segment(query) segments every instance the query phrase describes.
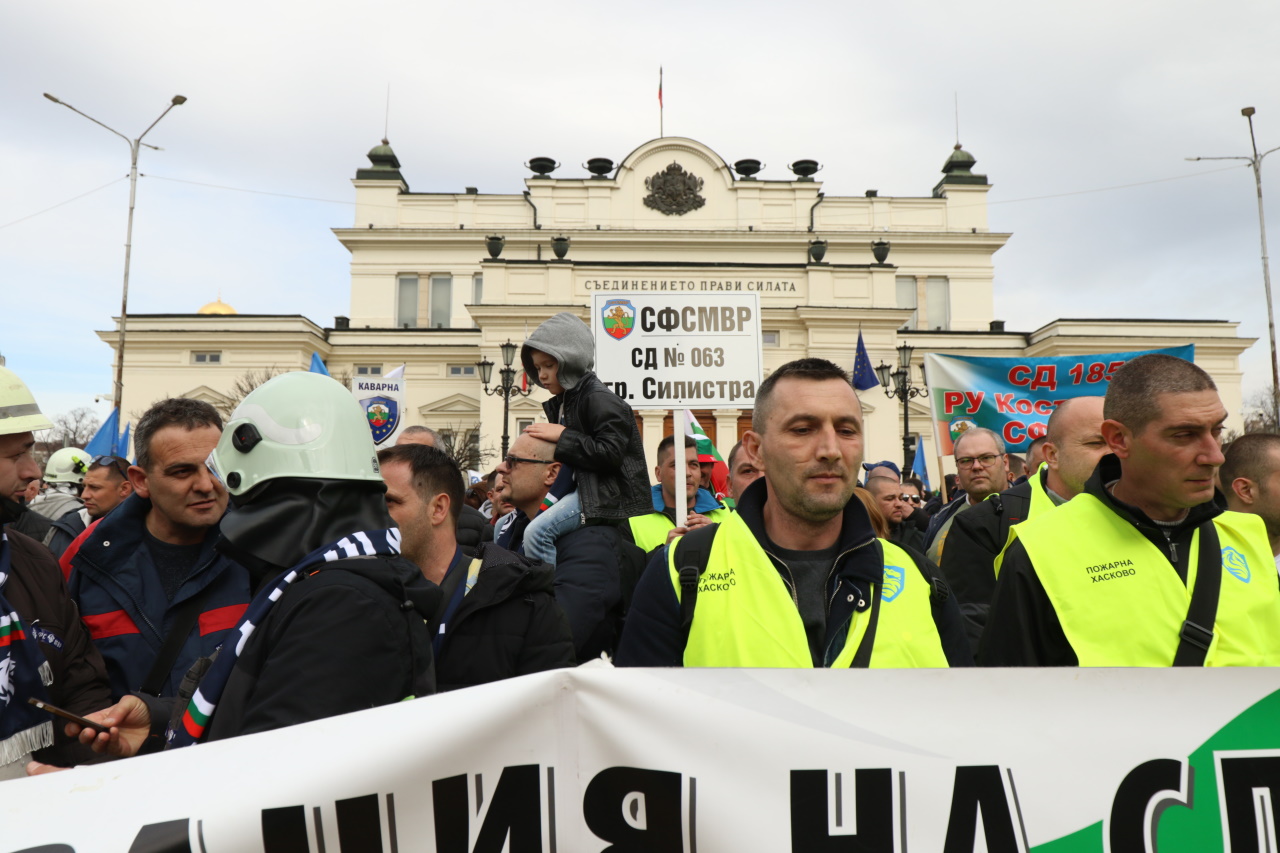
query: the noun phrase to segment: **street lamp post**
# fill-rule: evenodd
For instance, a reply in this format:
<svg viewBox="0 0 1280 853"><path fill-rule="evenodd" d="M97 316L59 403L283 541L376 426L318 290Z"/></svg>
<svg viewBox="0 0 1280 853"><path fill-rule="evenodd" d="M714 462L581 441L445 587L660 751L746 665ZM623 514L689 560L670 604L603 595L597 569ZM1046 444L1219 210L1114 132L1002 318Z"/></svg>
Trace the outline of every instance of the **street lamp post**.
<svg viewBox="0 0 1280 853"><path fill-rule="evenodd" d="M501 395L503 403L503 427L501 453L505 459L509 448L509 402L513 396L528 396L533 389L521 389L515 385L516 370L513 366L517 345L509 340L500 346L504 365L500 372L500 384L491 389L489 387L494 363L486 358L475 364L480 370L484 393L491 395Z"/></svg>
<svg viewBox="0 0 1280 853"><path fill-rule="evenodd" d="M1191 161L1208 160L1244 160L1250 164L1255 178L1261 245L1261 255L1267 308L1271 363L1271 369L1273 381L1271 398L1274 429L1280 430L1280 361L1277 357L1277 346L1266 236L1262 186L1261 181L1261 166L1264 158L1275 151L1280 150L1279 146L1258 154L1252 119L1256 111L1254 107L1245 107L1240 112L1248 120L1253 156L1205 157L1186 158Z"/></svg>
<svg viewBox="0 0 1280 853"><path fill-rule="evenodd" d="M928 393L927 385L915 386L911 383L910 374L911 361L914 348L905 342L897 347L899 363L896 369L883 361L875 368L883 389L888 397L901 400L903 415L903 469L904 476L912 467L908 401L913 398L920 397Z"/></svg>
<svg viewBox="0 0 1280 853"><path fill-rule="evenodd" d="M130 147L131 160L129 207L126 237L119 338L115 375L113 405L117 415L117 426L119 426L123 384L123 371L126 335L128 290L131 258L132 229L134 216L138 171L137 166L140 147L144 145L157 151L161 148L141 142L144 136L161 121L173 107L184 104L187 98L176 94L164 111L135 139L130 138L48 93L44 93L45 98L57 104L64 106L125 140Z"/></svg>

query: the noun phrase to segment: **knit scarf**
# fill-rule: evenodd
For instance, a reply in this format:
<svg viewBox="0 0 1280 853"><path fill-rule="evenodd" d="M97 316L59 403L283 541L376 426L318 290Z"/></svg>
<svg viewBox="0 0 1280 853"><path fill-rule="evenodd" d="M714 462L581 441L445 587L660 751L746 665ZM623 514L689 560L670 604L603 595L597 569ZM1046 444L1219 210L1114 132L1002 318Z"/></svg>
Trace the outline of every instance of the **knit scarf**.
<svg viewBox="0 0 1280 853"><path fill-rule="evenodd" d="M401 533L396 527L391 529L357 532L312 551L293 567L285 571L271 584L260 591L250 604L235 629L220 648L177 725L171 724L166 733L167 749L194 745L202 738L215 712L230 675L255 628L262 623L271 609L281 598L289 586L311 574L314 567L340 560L363 556L396 555L400 553Z"/></svg>
<svg viewBox="0 0 1280 853"><path fill-rule="evenodd" d="M4 596L4 588L11 572L10 544L6 534L0 531L0 767L16 761L33 751L52 745L54 734L53 723L48 714L28 704L28 698L47 699L46 687L53 681L52 670L36 639Z"/></svg>

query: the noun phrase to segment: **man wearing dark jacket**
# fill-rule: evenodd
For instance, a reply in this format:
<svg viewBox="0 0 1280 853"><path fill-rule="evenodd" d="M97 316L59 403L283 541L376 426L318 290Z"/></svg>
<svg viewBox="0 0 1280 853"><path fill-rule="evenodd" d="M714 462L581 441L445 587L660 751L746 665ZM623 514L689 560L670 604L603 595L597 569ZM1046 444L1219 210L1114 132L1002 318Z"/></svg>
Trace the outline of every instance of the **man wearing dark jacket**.
<svg viewBox="0 0 1280 853"><path fill-rule="evenodd" d="M913 522L908 520L912 510L909 501L904 500L906 484L900 483L891 478L880 476L869 476L865 486L877 499L889 525L890 533L890 541L912 548L921 553L924 551L924 535Z"/></svg>
<svg viewBox="0 0 1280 853"><path fill-rule="evenodd" d="M612 525L598 524L579 528L562 535L556 540L555 597L568 620L573 635L575 656L578 661L584 662L614 651L630 593L643 567L643 554ZM559 463L553 459L556 446L526 433L519 436L512 443L509 454L497 467L510 494L510 501L516 508L515 519L499 534L497 544L523 555L524 533L530 519L538 516L543 501L559 473Z"/></svg>
<svg viewBox="0 0 1280 853"><path fill-rule="evenodd" d="M187 670L201 657L211 655L238 622L252 596L248 571L234 560L214 550L228 498L225 489L204 464L222 434L222 419L209 403L177 397L155 403L139 421L134 437L138 463L127 470L135 492L104 517L82 541L70 562L69 589L79 605L86 625L107 661L114 698L139 690L158 696L174 696Z"/></svg>
<svg viewBox="0 0 1280 853"><path fill-rule="evenodd" d="M488 519L479 510L463 503L456 526L456 539L464 554L469 557L475 556L482 543L493 541L493 528ZM406 428L398 438L395 446L418 445L436 448L440 439L436 431L424 426L416 425Z"/></svg>
<svg viewBox="0 0 1280 853"><path fill-rule="evenodd" d="M1219 440L1227 414L1211 378L1193 363L1162 354L1145 354L1126 363L1113 375L1105 399L1102 432L1111 454L1103 457L1080 496L1016 526L997 564L998 579L978 662L994 666L1166 666L1233 665L1274 666L1280 664L1280 592L1263 522L1255 516L1222 511L1215 502L1214 476L1223 459Z"/></svg>
<svg viewBox="0 0 1280 853"><path fill-rule="evenodd" d="M489 543L470 558L463 553L454 533L463 493L458 466L447 455L432 447L400 446L379 451L380 470L387 485L387 506L401 533L402 556L416 564L427 579L443 588L442 610L431 619L438 689L444 691L574 665L573 638L566 618L554 598L553 569Z"/></svg>
<svg viewBox="0 0 1280 853"><path fill-rule="evenodd" d="M47 701L82 715L105 707L111 701L104 664L82 624L76 607L67 593L61 573L49 552L34 540L11 529L0 533L0 780L22 776L31 753L41 762L69 765L93 756L67 736L50 715L27 704L29 697ZM28 485L41 475L31 453L35 441L33 431L53 428L22 381L11 371L0 366L0 525L16 520L29 511L20 501Z"/></svg>
<svg viewBox="0 0 1280 853"><path fill-rule="evenodd" d="M1103 408L1103 397L1081 397L1065 400L1054 410L1047 424L1047 440L1044 445L1047 463L1043 470L1033 471L1027 480L957 516L952 525L941 567L968 620L972 644L976 653L996 584L995 561L1007 543L1010 527L1061 504L1083 491L1085 483L1107 450L1101 431Z"/></svg>
<svg viewBox="0 0 1280 853"><path fill-rule="evenodd" d="M758 390L752 427L742 440L751 456L762 461L766 475L746 488L736 513L675 540L651 561L638 586L617 657L619 666L792 667L941 667L972 664L957 606L931 563L875 536L864 504L852 498L863 454L862 409L846 374L828 360L808 358L789 363L772 372Z"/></svg>
<svg viewBox="0 0 1280 853"><path fill-rule="evenodd" d="M344 386L323 375L297 372L279 375L250 393L236 409L209 461L234 504L222 522L223 542L219 545L249 569L257 594L214 660L195 667L177 701L130 694L92 718L112 728L109 733L78 732L94 749L124 756L135 754L163 732L167 746L176 747L273 729L434 693L435 683L427 621L436 611L442 593L399 553L400 537L386 508L383 484L365 414Z"/></svg>

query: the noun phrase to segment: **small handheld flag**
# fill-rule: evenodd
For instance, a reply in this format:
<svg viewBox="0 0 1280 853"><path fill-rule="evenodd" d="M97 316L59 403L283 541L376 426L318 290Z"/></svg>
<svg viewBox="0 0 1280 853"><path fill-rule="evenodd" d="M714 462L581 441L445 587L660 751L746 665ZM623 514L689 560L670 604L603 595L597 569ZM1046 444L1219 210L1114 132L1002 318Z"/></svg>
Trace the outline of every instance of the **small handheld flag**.
<svg viewBox="0 0 1280 853"><path fill-rule="evenodd" d="M854 388L859 391L869 390L879 385L879 381L871 364L864 342L861 330L859 331L852 382Z"/></svg>
<svg viewBox="0 0 1280 853"><path fill-rule="evenodd" d="M321 359L318 354L313 352L310 363L309 372L321 374L326 376L330 375L324 363Z"/></svg>

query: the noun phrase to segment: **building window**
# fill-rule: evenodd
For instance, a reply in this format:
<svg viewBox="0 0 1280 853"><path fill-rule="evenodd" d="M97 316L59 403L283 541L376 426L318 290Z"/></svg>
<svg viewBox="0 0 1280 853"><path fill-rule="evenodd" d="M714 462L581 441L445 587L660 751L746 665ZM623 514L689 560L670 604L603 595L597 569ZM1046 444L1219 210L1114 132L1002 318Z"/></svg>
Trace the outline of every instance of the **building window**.
<svg viewBox="0 0 1280 853"><path fill-rule="evenodd" d="M418 326L418 302L419 280L416 274L403 274L398 277L398 294L396 310L396 328L411 328Z"/></svg>
<svg viewBox="0 0 1280 853"><path fill-rule="evenodd" d="M926 327L930 330L950 330L949 301L949 282L946 276L931 276L926 279L925 288L925 311L927 322Z"/></svg>
<svg viewBox="0 0 1280 853"><path fill-rule="evenodd" d="M780 347L780 331L774 330L762 330L762 346L767 347Z"/></svg>
<svg viewBox="0 0 1280 853"><path fill-rule="evenodd" d="M213 351L209 352L192 352L192 363L197 364L209 364L216 365L221 364L222 351Z"/></svg>
<svg viewBox="0 0 1280 853"><path fill-rule="evenodd" d="M378 364L375 365L366 364L362 365L355 365L355 376L382 376L382 365Z"/></svg>
<svg viewBox="0 0 1280 853"><path fill-rule="evenodd" d="M475 377L477 374L477 369L475 365L464 365L452 364L448 366L448 376L451 378Z"/></svg>
<svg viewBox="0 0 1280 853"><path fill-rule="evenodd" d="M533 425L534 421L533 419L521 418L523 419L517 419L517 425L516 433L523 433L524 429Z"/></svg>
<svg viewBox="0 0 1280 853"><path fill-rule="evenodd" d="M895 281L896 287L896 307L910 309L914 312L901 328L912 329L917 328L917 282L915 276L897 276Z"/></svg>
<svg viewBox="0 0 1280 853"><path fill-rule="evenodd" d="M430 275L430 327L435 328L451 328L452 286L452 276L446 274Z"/></svg>
<svg viewBox="0 0 1280 853"><path fill-rule="evenodd" d="M478 305L483 304L483 276L480 272L473 275L473 280L472 305ZM473 317L473 326L478 327Z"/></svg>

